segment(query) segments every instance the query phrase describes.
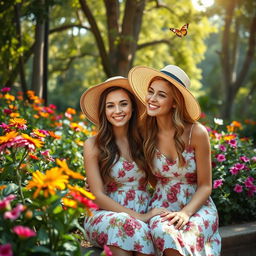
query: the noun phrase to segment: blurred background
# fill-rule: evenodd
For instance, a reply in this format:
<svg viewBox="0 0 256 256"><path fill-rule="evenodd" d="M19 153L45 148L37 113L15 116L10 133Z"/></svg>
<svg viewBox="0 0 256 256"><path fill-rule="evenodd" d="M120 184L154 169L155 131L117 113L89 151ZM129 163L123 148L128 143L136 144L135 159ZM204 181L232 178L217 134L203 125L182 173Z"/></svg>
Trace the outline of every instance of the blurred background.
<svg viewBox="0 0 256 256"><path fill-rule="evenodd" d="M204 112L207 116L221 118L225 120L238 120L255 119L256 113L256 64L255 60L256 30L256 0L250 0L154 0L106 0L102 1L90 0L0 0L0 87L11 87L15 91L34 90L38 96L44 99L45 104L55 104L60 111L72 106L79 111L79 100L83 91L87 88L102 81L111 76L118 75L127 76L129 69L135 65L145 65L158 69L168 64L176 64L185 70L191 78L191 89L198 99ZM181 38L175 35L169 28L179 28L188 23L188 34Z"/></svg>

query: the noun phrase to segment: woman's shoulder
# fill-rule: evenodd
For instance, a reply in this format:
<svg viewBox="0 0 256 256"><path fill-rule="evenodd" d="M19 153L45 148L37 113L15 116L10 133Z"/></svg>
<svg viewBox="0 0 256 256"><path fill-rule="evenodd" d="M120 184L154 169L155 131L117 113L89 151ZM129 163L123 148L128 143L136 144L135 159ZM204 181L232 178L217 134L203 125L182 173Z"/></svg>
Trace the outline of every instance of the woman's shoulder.
<svg viewBox="0 0 256 256"><path fill-rule="evenodd" d="M191 132L191 145L195 146L201 144L208 144L209 138L208 132L205 126L198 122L197 122L193 124Z"/></svg>
<svg viewBox="0 0 256 256"><path fill-rule="evenodd" d="M92 136L85 140L84 145L84 152L88 155L93 156L97 156L99 151L98 147L96 143L96 136Z"/></svg>

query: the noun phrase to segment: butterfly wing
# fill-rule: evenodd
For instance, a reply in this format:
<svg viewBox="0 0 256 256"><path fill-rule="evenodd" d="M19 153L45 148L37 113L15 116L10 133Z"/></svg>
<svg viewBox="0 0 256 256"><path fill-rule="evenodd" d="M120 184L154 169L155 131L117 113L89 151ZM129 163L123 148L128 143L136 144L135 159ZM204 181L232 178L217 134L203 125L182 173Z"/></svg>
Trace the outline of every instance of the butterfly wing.
<svg viewBox="0 0 256 256"><path fill-rule="evenodd" d="M171 28L169 29L177 35L177 36L181 37L182 35L181 36L181 31L179 29Z"/></svg>
<svg viewBox="0 0 256 256"><path fill-rule="evenodd" d="M187 34L187 32L189 24L185 24L185 26L184 24L180 30L182 36L186 36Z"/></svg>
<svg viewBox="0 0 256 256"><path fill-rule="evenodd" d="M178 37L182 37L187 35L187 31L189 24L186 24L182 26L180 30L175 28L170 28L171 31L175 33Z"/></svg>

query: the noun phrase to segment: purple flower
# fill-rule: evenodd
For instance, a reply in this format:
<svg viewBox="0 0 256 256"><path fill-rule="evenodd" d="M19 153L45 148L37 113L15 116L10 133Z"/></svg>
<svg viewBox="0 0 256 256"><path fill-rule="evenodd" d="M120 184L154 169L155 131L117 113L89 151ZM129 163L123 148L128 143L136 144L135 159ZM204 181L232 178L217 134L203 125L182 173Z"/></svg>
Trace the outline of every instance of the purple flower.
<svg viewBox="0 0 256 256"><path fill-rule="evenodd" d="M217 161L220 162L224 162L226 160L225 155L221 154L218 154L216 157Z"/></svg>
<svg viewBox="0 0 256 256"><path fill-rule="evenodd" d="M224 152L226 152L226 147L223 145L219 145L219 149Z"/></svg>
<svg viewBox="0 0 256 256"><path fill-rule="evenodd" d="M223 184L223 180L221 179L217 179L219 180L214 180L213 188L215 189L222 186Z"/></svg>
<svg viewBox="0 0 256 256"><path fill-rule="evenodd" d="M236 184L234 188L234 191L238 193L241 193L243 191L243 187L241 185L237 184Z"/></svg>

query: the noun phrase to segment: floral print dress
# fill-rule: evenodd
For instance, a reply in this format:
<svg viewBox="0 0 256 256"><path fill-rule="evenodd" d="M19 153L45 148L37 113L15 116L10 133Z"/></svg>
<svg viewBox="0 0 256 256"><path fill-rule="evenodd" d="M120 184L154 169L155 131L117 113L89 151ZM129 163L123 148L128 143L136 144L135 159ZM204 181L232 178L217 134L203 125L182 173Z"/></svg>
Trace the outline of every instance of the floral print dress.
<svg viewBox="0 0 256 256"><path fill-rule="evenodd" d="M101 248L105 245L112 245L128 251L135 251L147 254L154 254L154 247L152 242L149 228L147 224L130 216L126 212L119 213L100 209L100 210L93 211L93 215L85 218L84 225L87 240L93 245ZM150 196L146 189L145 180L145 173L139 169L135 162L130 162L121 157L120 158L113 167L111 175L114 181L106 187L106 194L121 205L131 209L139 213L143 213L147 212L150 199Z"/></svg>
<svg viewBox="0 0 256 256"><path fill-rule="evenodd" d="M163 255L164 249L173 249L178 251L181 255L188 256L219 256L221 248L221 238L218 231L218 215L217 210L211 198L209 198L206 202L195 214L191 216L188 223L181 230L175 229L175 225L168 225L168 221L161 222L161 216L156 216L151 219L149 224L150 226L153 242L156 248L156 255ZM187 163L185 167L178 167L178 157L175 161L171 161L157 149L154 161L155 168L153 172L157 179L157 184L149 208L163 207L171 211L180 211L191 199L197 188L195 153L193 149L189 147L182 153Z"/></svg>

